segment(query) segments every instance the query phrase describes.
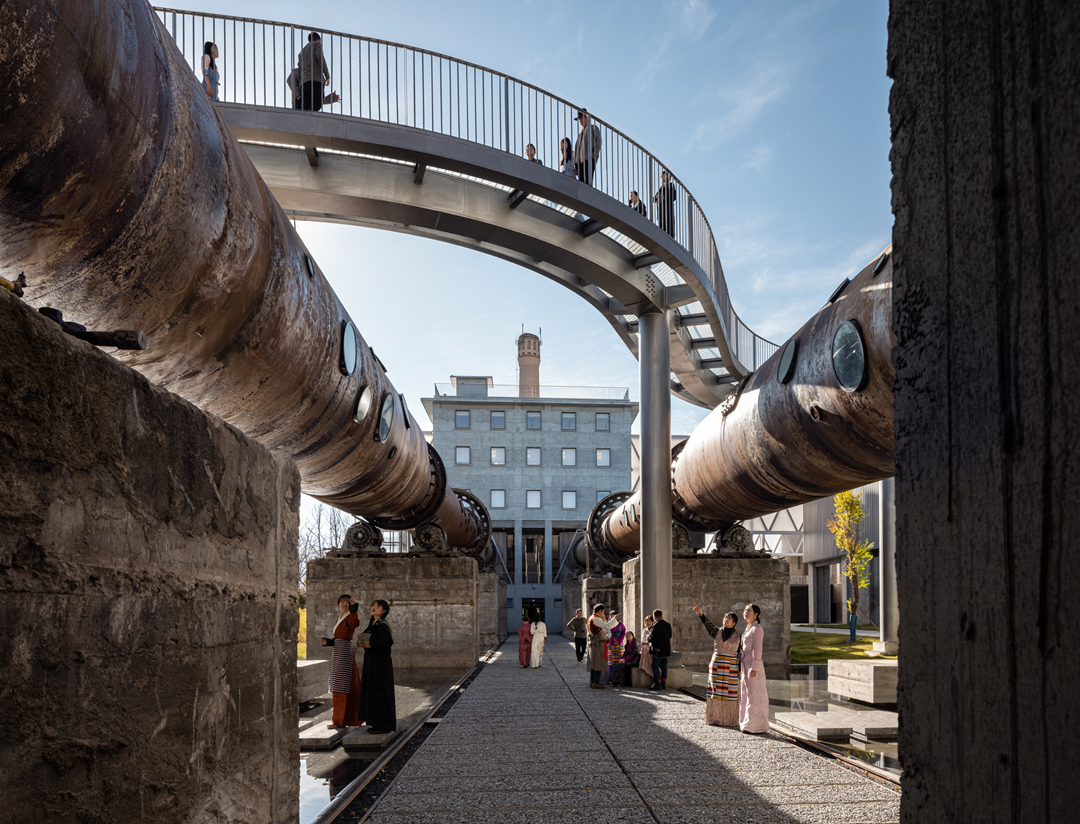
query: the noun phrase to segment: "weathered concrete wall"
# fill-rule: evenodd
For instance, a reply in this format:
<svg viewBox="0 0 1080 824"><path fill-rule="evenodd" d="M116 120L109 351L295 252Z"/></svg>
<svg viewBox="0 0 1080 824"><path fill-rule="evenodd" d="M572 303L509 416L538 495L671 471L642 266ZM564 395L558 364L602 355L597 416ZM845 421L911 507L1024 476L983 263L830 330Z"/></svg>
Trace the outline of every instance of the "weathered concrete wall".
<svg viewBox="0 0 1080 824"><path fill-rule="evenodd" d="M584 617L588 618L596 604L600 603L606 605L606 614L610 617L613 612L623 612L623 582L621 578L613 577L586 577L581 579L581 586Z"/></svg>
<svg viewBox="0 0 1080 824"><path fill-rule="evenodd" d="M361 605L362 626L366 625L369 604L379 597L391 603L390 623L394 634L393 660L395 669L446 667L467 669L476 665L479 655L479 576L477 562L471 558L414 557L388 555L374 558L324 558L309 562L307 579L308 607L307 634L309 657L329 657L330 648L320 646L320 636L330 636L339 615L335 602L341 594L350 593ZM357 651L358 666L362 666L362 652Z"/></svg>
<svg viewBox="0 0 1080 824"><path fill-rule="evenodd" d="M904 769L902 817L905 822L1033 822L1074 820L1080 803L1076 687L1080 680L1080 568L1072 556L1080 530L1080 280L1080 4L947 0L933 4L893 0L889 24L895 264L894 274L897 559L902 641L899 682L900 756Z"/></svg>
<svg viewBox="0 0 1080 824"><path fill-rule="evenodd" d="M761 623L764 630L763 658L768 675L780 675L790 664L790 599L789 566L783 559L755 558L672 558L673 611L663 616L673 627L673 651L684 653L683 664L707 664L714 645L692 608L697 602L712 621L718 625L726 612L733 611L740 617L739 630L746 629L741 617L746 604L755 602L761 610ZM624 597L627 622L632 615L637 629L644 618L640 603L640 558L635 558L623 564Z"/></svg>
<svg viewBox="0 0 1080 824"><path fill-rule="evenodd" d="M582 606L582 599L583 591L581 578L573 578L562 581L562 626L561 633L565 638L574 639L574 632L566 626L575 616L576 610L581 609L583 613L583 617L588 618L588 610ZM553 628L549 626L549 633L554 634Z"/></svg>
<svg viewBox="0 0 1080 824"><path fill-rule="evenodd" d="M502 642L507 637L506 612L507 585L497 573L480 573L478 577L478 613L480 650L486 650Z"/></svg>
<svg viewBox="0 0 1080 824"><path fill-rule="evenodd" d="M296 668L299 474L241 433L157 386L90 345L66 336L53 324L0 288L0 490L0 706L0 794L4 821L292 822L298 813Z"/></svg>

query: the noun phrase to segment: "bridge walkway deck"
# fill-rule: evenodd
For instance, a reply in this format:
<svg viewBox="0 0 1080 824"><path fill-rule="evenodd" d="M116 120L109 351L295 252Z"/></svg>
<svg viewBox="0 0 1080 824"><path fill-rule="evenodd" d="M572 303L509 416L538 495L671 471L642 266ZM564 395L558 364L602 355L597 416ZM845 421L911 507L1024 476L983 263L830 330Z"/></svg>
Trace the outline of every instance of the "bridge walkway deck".
<svg viewBox="0 0 1080 824"><path fill-rule="evenodd" d="M368 819L379 824L478 822L522 823L590 820L628 822L898 822L900 793L798 747L776 735L750 736L730 729L705 726L703 704L678 692L653 693L638 689L589 690L587 670L575 660L571 643L555 636L547 646L543 668L525 670L518 664L515 638L507 641L405 767Z"/></svg>

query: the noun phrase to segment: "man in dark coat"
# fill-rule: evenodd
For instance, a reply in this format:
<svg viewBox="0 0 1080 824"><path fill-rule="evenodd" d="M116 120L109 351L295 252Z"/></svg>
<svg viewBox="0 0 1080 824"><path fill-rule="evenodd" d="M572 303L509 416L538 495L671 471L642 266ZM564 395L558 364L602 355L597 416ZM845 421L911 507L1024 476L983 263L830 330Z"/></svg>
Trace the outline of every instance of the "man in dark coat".
<svg viewBox="0 0 1080 824"><path fill-rule="evenodd" d="M662 610L658 609L652 613L655 620L650 639L650 650L652 658L652 664L653 684L648 688L652 690L666 689L668 658L671 654L671 646L672 630L671 625L662 618Z"/></svg>

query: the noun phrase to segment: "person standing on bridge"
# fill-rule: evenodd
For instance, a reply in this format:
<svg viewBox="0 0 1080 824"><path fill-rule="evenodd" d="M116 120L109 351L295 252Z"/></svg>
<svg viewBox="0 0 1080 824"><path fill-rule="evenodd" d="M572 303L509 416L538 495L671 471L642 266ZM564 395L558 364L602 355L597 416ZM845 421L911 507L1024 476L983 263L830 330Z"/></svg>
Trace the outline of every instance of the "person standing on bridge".
<svg viewBox="0 0 1080 824"><path fill-rule="evenodd" d="M311 32L308 36L308 42L298 55L298 67L301 92L301 110L316 111L321 109L324 97L324 87L330 83L329 69L324 57L321 36L318 32Z"/></svg>
<svg viewBox="0 0 1080 824"><path fill-rule="evenodd" d="M660 228L674 238L675 234L675 203L677 195L676 185L670 180L670 174L666 170L661 173L661 185L652 199L657 205L657 215L659 222Z"/></svg>
<svg viewBox="0 0 1080 824"><path fill-rule="evenodd" d="M536 156L536 148L532 143L528 143L525 148L525 152L527 160L543 166L543 161Z"/></svg>
<svg viewBox="0 0 1080 824"><path fill-rule="evenodd" d="M580 126L580 130L574 149L574 158L575 170L579 181L587 185L593 185L593 177L600 158L601 134L599 127L590 123L591 119L585 108L578 111L577 120Z"/></svg>
<svg viewBox="0 0 1080 824"><path fill-rule="evenodd" d="M203 77L203 86L209 97L215 102L220 102L218 94L220 77L216 64L216 60L219 56L219 51L217 45L210 41L204 43L204 50L202 59Z"/></svg>
<svg viewBox="0 0 1080 824"><path fill-rule="evenodd" d="M322 646L333 646L329 683L329 688L333 700L332 719L328 727L360 726L359 705L360 682L353 649L353 636L360 623L357 603L349 594L342 594L337 601L340 616L334 628L332 638L321 638Z"/></svg>
<svg viewBox="0 0 1080 824"><path fill-rule="evenodd" d="M359 696L359 716L368 727L369 734L386 734L396 730L396 701L391 649L394 641L388 620L390 605L386 600L378 599L371 603L369 625L359 638L359 646L365 650Z"/></svg>
<svg viewBox="0 0 1080 824"><path fill-rule="evenodd" d="M631 190L628 202L629 206L643 216L648 218L648 214L647 209L643 201L641 201L638 192Z"/></svg>
<svg viewBox="0 0 1080 824"><path fill-rule="evenodd" d="M560 163L559 167L562 174L575 178L575 172L573 156L573 144L569 137L563 137L560 142Z"/></svg>

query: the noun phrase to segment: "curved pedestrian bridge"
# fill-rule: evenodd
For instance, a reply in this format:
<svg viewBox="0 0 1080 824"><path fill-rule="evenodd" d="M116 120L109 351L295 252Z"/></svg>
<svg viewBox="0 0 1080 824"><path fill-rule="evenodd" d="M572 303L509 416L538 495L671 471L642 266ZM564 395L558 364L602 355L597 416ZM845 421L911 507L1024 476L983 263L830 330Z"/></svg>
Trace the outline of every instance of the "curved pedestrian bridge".
<svg viewBox="0 0 1080 824"><path fill-rule="evenodd" d="M454 58L400 44L326 31L320 32L332 90L341 98L318 111L299 111L286 81L311 31L289 24L158 9L158 17L200 77L203 44L211 40L219 46L220 114L240 141L280 204L295 219L343 223L408 233L472 248L531 269L565 286L600 311L634 355L638 354L637 316L661 311L669 318L672 393L702 407L715 407L737 382L774 352L777 346L752 332L733 310L711 227L695 198L672 170L621 131L589 111L600 144L590 186L557 169L561 138L579 139L578 106L512 77ZM626 205L630 191L637 191L649 210L646 216ZM525 158L526 145L535 145L540 164ZM668 209L653 202L654 194L672 204Z"/></svg>

